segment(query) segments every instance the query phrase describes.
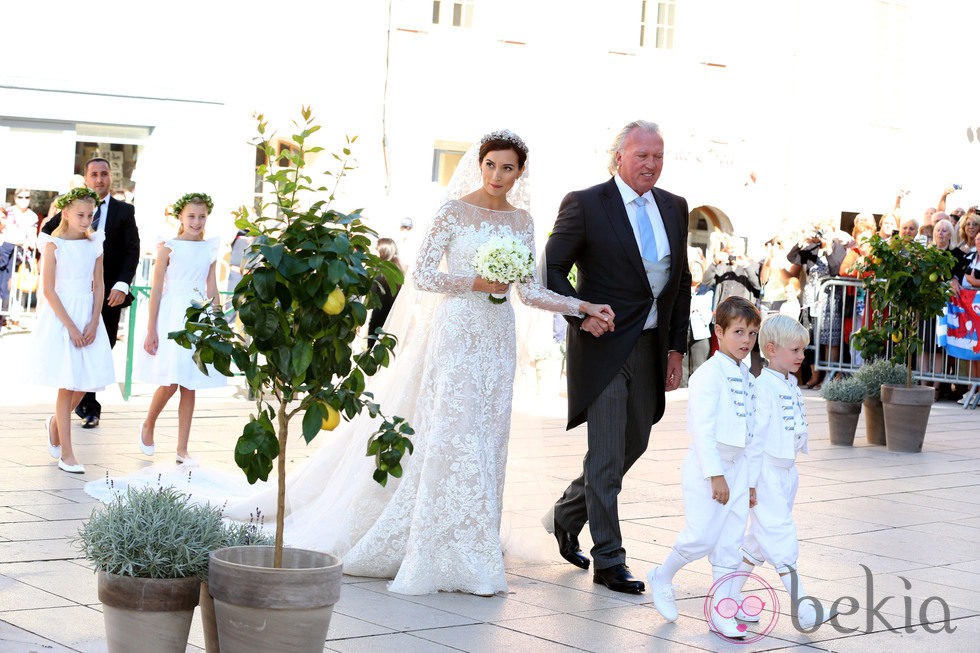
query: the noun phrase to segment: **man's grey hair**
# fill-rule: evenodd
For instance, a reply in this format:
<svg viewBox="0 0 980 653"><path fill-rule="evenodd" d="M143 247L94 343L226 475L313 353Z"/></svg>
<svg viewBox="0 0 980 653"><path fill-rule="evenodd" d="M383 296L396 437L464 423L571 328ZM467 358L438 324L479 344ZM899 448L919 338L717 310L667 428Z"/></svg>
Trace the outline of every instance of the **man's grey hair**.
<svg viewBox="0 0 980 653"><path fill-rule="evenodd" d="M641 129L652 134L662 134L659 125L653 122L642 120L636 120L625 125L615 138L609 152L610 156L608 167L610 174L615 174L618 168L616 161L616 154L622 150L624 142L631 132L637 129Z"/></svg>

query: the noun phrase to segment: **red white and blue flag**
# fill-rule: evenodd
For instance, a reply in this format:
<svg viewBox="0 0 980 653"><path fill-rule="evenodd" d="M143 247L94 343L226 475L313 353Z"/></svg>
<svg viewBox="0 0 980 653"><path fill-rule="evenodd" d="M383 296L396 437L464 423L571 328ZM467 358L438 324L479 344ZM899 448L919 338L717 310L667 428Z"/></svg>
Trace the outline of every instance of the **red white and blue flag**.
<svg viewBox="0 0 980 653"><path fill-rule="evenodd" d="M962 289L960 293L953 295L948 303L943 315L938 319L937 332L937 341L940 346L944 347L949 355L956 358L966 360L980 360L980 300L977 290Z"/></svg>

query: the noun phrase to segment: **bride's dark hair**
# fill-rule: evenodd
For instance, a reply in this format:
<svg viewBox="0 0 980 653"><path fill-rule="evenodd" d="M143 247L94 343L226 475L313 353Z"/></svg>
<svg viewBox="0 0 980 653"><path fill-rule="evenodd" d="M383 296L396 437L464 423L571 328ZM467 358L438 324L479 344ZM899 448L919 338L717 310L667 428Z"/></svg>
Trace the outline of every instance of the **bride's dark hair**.
<svg viewBox="0 0 980 653"><path fill-rule="evenodd" d="M520 137L510 130L499 130L485 135L481 140L478 160L481 164L488 153L493 151L512 150L516 153L518 160L519 167L523 169L525 165L528 155L528 150L526 145Z"/></svg>

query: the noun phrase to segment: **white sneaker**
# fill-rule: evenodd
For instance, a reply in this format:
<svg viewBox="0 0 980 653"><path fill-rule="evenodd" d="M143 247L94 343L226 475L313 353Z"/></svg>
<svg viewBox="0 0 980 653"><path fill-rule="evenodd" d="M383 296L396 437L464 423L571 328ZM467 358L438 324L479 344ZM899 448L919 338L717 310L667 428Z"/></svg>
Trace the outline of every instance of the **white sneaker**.
<svg viewBox="0 0 980 653"><path fill-rule="evenodd" d="M658 580L657 572L660 567L654 567L647 575L647 579L650 587L654 605L660 614L669 622L676 622L678 615L674 594L674 588L672 584L663 583Z"/></svg>
<svg viewBox="0 0 980 653"><path fill-rule="evenodd" d="M722 617L716 613L712 612L709 622L709 629L731 639L742 638L746 637L747 630L739 630L739 625L734 618L728 618ZM742 628L745 629L744 625Z"/></svg>
<svg viewBox="0 0 980 653"><path fill-rule="evenodd" d="M810 600L804 600L797 607L797 619L801 628L804 630L810 630L815 626L817 617L815 608Z"/></svg>

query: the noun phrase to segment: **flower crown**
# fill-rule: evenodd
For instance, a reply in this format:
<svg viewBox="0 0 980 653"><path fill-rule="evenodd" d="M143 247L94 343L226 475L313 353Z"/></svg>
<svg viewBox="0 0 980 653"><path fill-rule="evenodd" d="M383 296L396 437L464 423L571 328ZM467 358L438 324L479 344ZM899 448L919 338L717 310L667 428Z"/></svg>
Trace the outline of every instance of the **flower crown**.
<svg viewBox="0 0 980 653"><path fill-rule="evenodd" d="M98 206L100 199L96 192L84 186L71 190L56 199L56 206L59 210L63 210L74 201L82 199L92 199Z"/></svg>
<svg viewBox="0 0 980 653"><path fill-rule="evenodd" d="M500 140L508 142L512 144L526 155L528 152L528 148L524 141L515 133L508 129L494 131L487 134L482 137L480 143L481 146L490 141L496 140Z"/></svg>
<svg viewBox="0 0 980 653"><path fill-rule="evenodd" d="M204 193L195 193L186 193L173 204L173 213L174 217L178 217L185 206L190 203L202 203L206 205L209 215L213 209L213 201L210 196Z"/></svg>

